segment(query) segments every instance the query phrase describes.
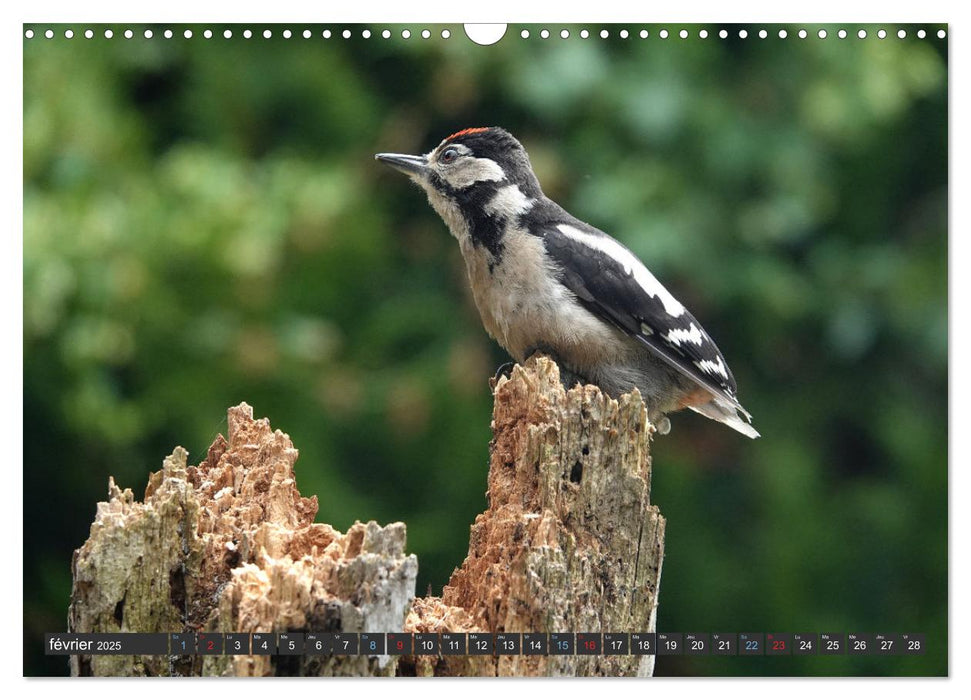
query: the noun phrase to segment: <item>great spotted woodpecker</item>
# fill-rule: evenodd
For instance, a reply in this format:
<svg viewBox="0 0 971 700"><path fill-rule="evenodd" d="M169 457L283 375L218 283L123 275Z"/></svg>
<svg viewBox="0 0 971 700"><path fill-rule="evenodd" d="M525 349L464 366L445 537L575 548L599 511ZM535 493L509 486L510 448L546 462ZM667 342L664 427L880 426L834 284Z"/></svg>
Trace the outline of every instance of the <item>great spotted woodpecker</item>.
<svg viewBox="0 0 971 700"><path fill-rule="evenodd" d="M474 299L487 332L520 363L536 352L548 354L559 364L566 384L576 380L595 384L613 397L637 387L647 404L649 419L661 435L671 429L667 413L689 408L752 438L760 437L736 396L736 382L720 350L694 317L622 243L577 218L544 195L523 146L503 128L467 128L448 137L426 155L379 153L375 158L403 172L426 191L430 203L458 241L465 261Z"/></svg>

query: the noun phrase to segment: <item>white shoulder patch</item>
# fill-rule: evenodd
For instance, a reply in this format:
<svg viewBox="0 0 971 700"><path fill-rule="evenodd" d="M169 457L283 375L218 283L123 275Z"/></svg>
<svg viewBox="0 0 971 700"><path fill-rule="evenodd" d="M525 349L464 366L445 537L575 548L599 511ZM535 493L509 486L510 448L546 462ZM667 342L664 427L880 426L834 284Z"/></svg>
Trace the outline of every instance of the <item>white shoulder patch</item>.
<svg viewBox="0 0 971 700"><path fill-rule="evenodd" d="M527 197L522 192L517 185L509 185L498 190L493 198L485 205L484 209L487 214L498 215L504 218L509 219L519 215L527 211L535 204L535 200Z"/></svg>
<svg viewBox="0 0 971 700"><path fill-rule="evenodd" d="M593 235L566 224L559 224L558 228L565 235L574 240L597 250L609 256L621 264L626 272L632 275L639 285L649 296L658 298L662 303L667 313L674 318L685 314L685 307L673 297L644 265L640 260L618 242L610 237Z"/></svg>

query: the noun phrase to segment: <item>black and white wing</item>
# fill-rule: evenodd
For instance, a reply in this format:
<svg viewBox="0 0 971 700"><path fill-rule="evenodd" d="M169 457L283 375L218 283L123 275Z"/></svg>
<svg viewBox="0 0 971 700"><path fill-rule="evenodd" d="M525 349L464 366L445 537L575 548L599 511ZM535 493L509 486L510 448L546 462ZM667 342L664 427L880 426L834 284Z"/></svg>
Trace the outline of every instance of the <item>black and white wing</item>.
<svg viewBox="0 0 971 700"><path fill-rule="evenodd" d="M551 220L532 233L543 237L548 255L561 269L562 281L590 311L634 337L674 368L749 417L737 400L735 380L723 356L711 338L681 303L677 301L627 248L601 231L571 217L568 223Z"/></svg>

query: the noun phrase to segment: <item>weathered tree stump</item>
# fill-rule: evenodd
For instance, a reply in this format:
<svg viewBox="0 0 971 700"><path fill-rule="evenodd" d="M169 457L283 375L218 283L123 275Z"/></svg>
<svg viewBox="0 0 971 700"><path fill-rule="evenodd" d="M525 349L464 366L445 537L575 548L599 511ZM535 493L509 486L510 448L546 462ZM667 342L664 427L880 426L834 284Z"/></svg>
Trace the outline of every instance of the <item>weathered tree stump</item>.
<svg viewBox="0 0 971 700"><path fill-rule="evenodd" d="M502 378L496 386L487 511L475 518L466 561L453 574L440 601L425 600L423 614L409 616L408 629L435 631L443 617L469 618L476 629L493 632L654 632L663 547L664 519L650 501L649 427L645 406L636 392L613 401L592 385L563 390L555 362L539 357L513 369L510 379ZM651 675L654 656L537 656L517 655L475 660L475 670L460 664L459 672L506 676L567 675ZM454 675L447 656L440 661L415 660L415 673Z"/></svg>
<svg viewBox="0 0 971 700"><path fill-rule="evenodd" d="M665 521L650 503L650 432L645 408L637 392L613 401L591 385L563 391L555 362L537 357L496 384L487 508L472 525L468 557L453 574L441 598L414 599L417 558L405 553L405 525L354 524L346 534L314 521L318 499L301 497L292 472L297 453L286 434L271 430L267 419L254 420L246 403L229 410L229 440L219 436L200 465L187 467L187 452L179 447L150 478L142 504L109 481L109 501L100 505L87 542L75 553L68 629L72 632L283 632L288 631L353 632L607 632L654 631ZM377 656L78 656L70 657L73 675L520 675L650 675L654 657L622 656Z"/></svg>
<svg viewBox="0 0 971 700"><path fill-rule="evenodd" d="M75 554L72 566L74 580L68 626L70 632L178 632L185 631L246 632L324 631L365 632L400 631L415 591L417 558L405 554L405 525L354 524L345 535L314 520L318 498L302 498L295 486L293 466L298 454L287 435L271 429L267 419L253 420L251 408L245 403L229 410L229 441L219 435L199 467L186 467L186 450L177 447L160 471L151 475L143 503L136 503L130 490L121 491L110 481L108 503L101 503L88 540ZM71 656L73 675L394 675L392 657L324 656L289 657L238 655L166 657Z"/></svg>

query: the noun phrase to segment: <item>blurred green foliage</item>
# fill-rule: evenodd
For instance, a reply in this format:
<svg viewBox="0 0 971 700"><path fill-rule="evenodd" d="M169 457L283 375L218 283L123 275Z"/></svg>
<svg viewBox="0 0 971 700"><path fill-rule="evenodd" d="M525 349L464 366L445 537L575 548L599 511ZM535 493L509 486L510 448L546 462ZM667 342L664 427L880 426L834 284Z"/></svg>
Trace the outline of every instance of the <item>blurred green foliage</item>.
<svg viewBox="0 0 971 700"><path fill-rule="evenodd" d="M453 25L450 38L397 38L332 37L255 39L203 37L163 39L123 38L83 38L25 39L24 44L25 674L65 674L66 663L40 653L42 633L65 627L71 550L81 545L110 475L140 495L148 474L179 443L198 461L225 423L225 408L244 399L289 434L302 453L296 471L302 493L320 495L320 519L343 529L356 519L403 520L420 563L419 591L439 590L466 553L469 524L483 507L491 404L487 380L505 355L484 333L471 303L457 246L417 189L371 160L377 151L424 152L462 126L503 125L526 144L546 192L577 215L625 241L705 325L727 355L763 439L753 442L695 415L676 415L672 434L654 442L654 499L669 521L657 627L667 631L926 632L930 652L923 657L661 658L659 674L943 674L947 672L947 47L938 39L867 38L807 38L734 39L660 38L596 38L546 39L521 40L515 26L496 47L476 47Z"/></svg>

